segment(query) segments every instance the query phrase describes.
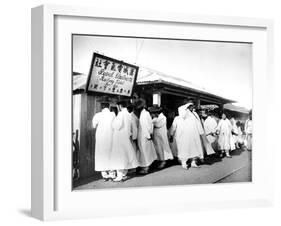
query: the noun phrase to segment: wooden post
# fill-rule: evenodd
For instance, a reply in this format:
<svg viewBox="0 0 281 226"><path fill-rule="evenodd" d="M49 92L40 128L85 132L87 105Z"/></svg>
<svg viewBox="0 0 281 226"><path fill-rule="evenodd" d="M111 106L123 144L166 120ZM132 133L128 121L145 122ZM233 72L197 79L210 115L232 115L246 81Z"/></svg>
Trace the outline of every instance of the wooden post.
<svg viewBox="0 0 281 226"><path fill-rule="evenodd" d="M220 114L221 114L223 113L224 109L224 104L222 102L220 105ZM221 116L221 115L220 115L220 116Z"/></svg>
<svg viewBox="0 0 281 226"><path fill-rule="evenodd" d="M83 93L81 97L81 112L80 135L80 152L79 156L80 164L80 177L83 178L87 178L93 175L94 174L95 160L94 162L95 150L95 131L92 127L92 119L95 113L99 111L100 106L96 101L96 97Z"/></svg>
<svg viewBox="0 0 281 226"><path fill-rule="evenodd" d="M197 98L196 101L195 106L196 104L196 109L199 109L201 105L201 101L200 98Z"/></svg>

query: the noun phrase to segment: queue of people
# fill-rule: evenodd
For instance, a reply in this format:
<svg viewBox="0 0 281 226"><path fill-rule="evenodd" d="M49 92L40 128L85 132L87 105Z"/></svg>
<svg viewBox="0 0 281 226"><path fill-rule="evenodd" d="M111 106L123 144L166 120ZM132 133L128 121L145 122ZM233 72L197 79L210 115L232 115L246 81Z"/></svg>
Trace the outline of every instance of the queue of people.
<svg viewBox="0 0 281 226"><path fill-rule="evenodd" d="M95 146L95 171L99 171L105 181L111 180L117 182L126 180L129 171L144 175L150 172L151 165L156 163L158 169L164 168L169 160L177 159L180 163L183 169L189 169L190 167L199 168L201 163L203 163L206 156L218 154L221 157L226 157L231 158L231 151L244 145L251 150L252 132L252 127L251 114L245 125L246 137L244 140L242 125L233 118L229 120L224 113L218 123L213 114L209 112L207 116L198 116L193 101L185 101L178 109L178 115L174 117L172 125L167 129L167 119L161 107L155 106L147 108L145 100L140 99L133 105L128 105L126 101L121 101L117 103L119 111L117 115L109 110L109 103L101 103L102 110L93 117L92 124L96 131L95 137L96 141Z"/></svg>

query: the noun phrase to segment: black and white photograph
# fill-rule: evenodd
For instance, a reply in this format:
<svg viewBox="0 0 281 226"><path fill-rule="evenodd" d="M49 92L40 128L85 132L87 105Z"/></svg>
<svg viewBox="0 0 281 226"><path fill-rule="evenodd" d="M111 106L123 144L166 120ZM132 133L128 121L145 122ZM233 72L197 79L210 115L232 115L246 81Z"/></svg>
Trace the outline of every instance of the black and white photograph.
<svg viewBox="0 0 281 226"><path fill-rule="evenodd" d="M226 183L248 183L252 181L252 73L252 42L235 42L141 37L126 37L83 34L72 34L72 151L72 177L72 190L130 188L160 186L192 185Z"/></svg>

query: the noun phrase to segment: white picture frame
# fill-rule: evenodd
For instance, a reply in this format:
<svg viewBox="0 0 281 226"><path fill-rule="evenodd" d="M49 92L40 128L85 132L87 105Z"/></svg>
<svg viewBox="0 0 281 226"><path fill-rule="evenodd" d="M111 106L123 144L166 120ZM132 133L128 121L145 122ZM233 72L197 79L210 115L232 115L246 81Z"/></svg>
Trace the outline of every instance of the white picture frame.
<svg viewBox="0 0 281 226"><path fill-rule="evenodd" d="M272 162L273 150L269 149L268 125L269 115L266 109L270 107L272 103L271 99L273 84L273 21L264 19L212 16L192 15L129 11L122 11L111 9L105 9L50 5L44 5L32 9L32 187L31 213L33 217L43 220L47 220L140 214L150 213L183 211L201 209L220 208L249 207L271 205L273 201L273 183L272 178L268 176L273 169ZM127 24L121 26L143 26L143 30L139 29L128 30L124 35L155 35L155 29L159 28L158 37L180 35L185 38L198 40L203 39L218 41L244 41L253 43L253 107L254 134L253 149L253 182L245 184L174 186L110 190L87 191L79 192L71 190L71 160L70 136L64 134L71 128L70 122L71 112L70 83L63 81L70 81L70 75L71 51L68 38L70 33L85 32L92 27L91 23L97 27L105 21L109 23ZM67 56L62 62L59 47L64 49L63 55ZM60 39L64 38L65 47L59 45ZM161 29L165 27L174 28L175 33L171 35L172 29ZM188 30L182 34L178 26ZM232 192L231 196L227 196L227 192ZM166 197L164 201L161 197Z"/></svg>

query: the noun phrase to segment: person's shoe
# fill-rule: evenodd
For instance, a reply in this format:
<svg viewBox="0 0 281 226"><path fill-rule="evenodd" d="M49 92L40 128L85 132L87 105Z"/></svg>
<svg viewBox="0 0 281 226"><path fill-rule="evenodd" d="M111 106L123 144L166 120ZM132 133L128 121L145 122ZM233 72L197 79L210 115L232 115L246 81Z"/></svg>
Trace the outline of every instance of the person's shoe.
<svg viewBox="0 0 281 226"><path fill-rule="evenodd" d="M128 178L128 176L123 176L122 179L122 181L126 181Z"/></svg>
<svg viewBox="0 0 281 226"><path fill-rule="evenodd" d="M117 177L117 175L116 171L110 171L108 175L109 178L113 179Z"/></svg>
<svg viewBox="0 0 281 226"><path fill-rule="evenodd" d="M186 170L188 170L189 169L187 164L182 164L182 168Z"/></svg>
<svg viewBox="0 0 281 226"><path fill-rule="evenodd" d="M139 174L144 175L148 174L148 170L141 170L140 169Z"/></svg>
<svg viewBox="0 0 281 226"><path fill-rule="evenodd" d="M197 165L195 161L192 161L191 166L193 168L199 168L201 167Z"/></svg>
<svg viewBox="0 0 281 226"><path fill-rule="evenodd" d="M117 176L115 179L112 180L115 182L122 182L123 181L123 177L122 176L120 177Z"/></svg>
<svg viewBox="0 0 281 226"><path fill-rule="evenodd" d="M230 155L226 155L227 158L232 158L232 156Z"/></svg>
<svg viewBox="0 0 281 226"><path fill-rule="evenodd" d="M161 162L158 166L157 168L160 169L164 168L166 166L166 162L164 161L165 162Z"/></svg>
<svg viewBox="0 0 281 226"><path fill-rule="evenodd" d="M110 180L112 178L103 178L104 182L106 182Z"/></svg>
<svg viewBox="0 0 281 226"><path fill-rule="evenodd" d="M135 174L137 171L135 167L134 169L130 169L128 170L128 174Z"/></svg>

